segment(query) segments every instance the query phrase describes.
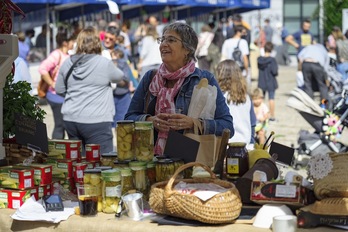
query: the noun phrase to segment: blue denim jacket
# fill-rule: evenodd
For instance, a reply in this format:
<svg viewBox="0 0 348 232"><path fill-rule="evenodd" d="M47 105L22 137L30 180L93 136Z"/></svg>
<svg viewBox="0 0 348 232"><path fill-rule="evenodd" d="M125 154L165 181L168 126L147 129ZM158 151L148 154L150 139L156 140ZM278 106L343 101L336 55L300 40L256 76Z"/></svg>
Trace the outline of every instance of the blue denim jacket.
<svg viewBox="0 0 348 232"><path fill-rule="evenodd" d="M197 85L202 78L207 78L210 85L217 86L217 95L215 116L213 120L208 120L206 119L202 120L204 129L204 134L213 134L221 136L224 128L228 128L230 131L230 137L234 136L233 119L231 115L230 115L228 106L215 78L210 72L196 68L193 74L187 77L178 93L176 97L175 104L176 109L177 109L184 114L187 115L193 91L195 85ZM126 120L145 121L147 116L153 116L153 114L146 112L146 99L148 99L148 105L155 105L157 98L148 91L148 87L152 78L151 77L152 69L144 75L140 83L132 98L131 104L125 117ZM146 94L150 94L149 98Z"/></svg>

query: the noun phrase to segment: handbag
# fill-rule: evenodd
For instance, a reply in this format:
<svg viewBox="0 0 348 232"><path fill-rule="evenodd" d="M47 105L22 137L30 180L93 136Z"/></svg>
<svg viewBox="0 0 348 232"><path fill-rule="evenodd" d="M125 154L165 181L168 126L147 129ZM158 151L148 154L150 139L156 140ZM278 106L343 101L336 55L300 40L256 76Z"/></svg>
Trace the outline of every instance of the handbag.
<svg viewBox="0 0 348 232"><path fill-rule="evenodd" d="M38 84L37 90L38 92L38 96L41 98L45 98L48 90L49 88L49 86L47 82L41 76L40 80ZM59 59L58 64L57 64L52 72L52 75L50 75L51 79L53 80L59 70L61 61L61 53L59 53Z"/></svg>
<svg viewBox="0 0 348 232"><path fill-rule="evenodd" d="M185 132L184 135L199 142L200 143L196 159L196 163L197 162L201 163L211 168L214 167L216 162L217 162L219 149L220 149L221 141L221 136L217 136L214 134L202 134L203 132L203 128L201 122L197 119L193 119L194 123L194 127L193 132Z"/></svg>

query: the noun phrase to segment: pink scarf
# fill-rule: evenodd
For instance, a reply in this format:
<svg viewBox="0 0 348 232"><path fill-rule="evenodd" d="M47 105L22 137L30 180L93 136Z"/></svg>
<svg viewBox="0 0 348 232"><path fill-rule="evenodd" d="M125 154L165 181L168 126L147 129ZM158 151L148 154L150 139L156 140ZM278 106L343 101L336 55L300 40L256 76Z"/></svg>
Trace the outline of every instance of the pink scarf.
<svg viewBox="0 0 348 232"><path fill-rule="evenodd" d="M155 115L161 113L165 113L170 111L168 110L175 110L175 106L174 99L181 87L186 77L193 73L195 69L195 64L193 59L184 66L178 70L172 73L167 70L164 64L160 66L149 87L150 92L155 96L157 96L157 100L155 110ZM163 155L164 149L168 135L168 133L162 131L158 133L158 138L155 147L155 154ZM177 80L173 88L169 88L165 87L166 80Z"/></svg>

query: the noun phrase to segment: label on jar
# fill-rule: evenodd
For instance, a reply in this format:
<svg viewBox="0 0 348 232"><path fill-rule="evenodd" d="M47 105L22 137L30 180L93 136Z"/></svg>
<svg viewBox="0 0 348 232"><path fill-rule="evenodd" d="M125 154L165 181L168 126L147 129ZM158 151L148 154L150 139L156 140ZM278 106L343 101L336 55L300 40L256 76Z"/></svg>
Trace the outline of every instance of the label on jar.
<svg viewBox="0 0 348 232"><path fill-rule="evenodd" d="M239 159L237 158L227 158L227 173L230 174L239 174Z"/></svg>
<svg viewBox="0 0 348 232"><path fill-rule="evenodd" d="M108 197L119 197L120 199L121 195L121 185L116 185L118 186L109 187L105 187L105 195Z"/></svg>

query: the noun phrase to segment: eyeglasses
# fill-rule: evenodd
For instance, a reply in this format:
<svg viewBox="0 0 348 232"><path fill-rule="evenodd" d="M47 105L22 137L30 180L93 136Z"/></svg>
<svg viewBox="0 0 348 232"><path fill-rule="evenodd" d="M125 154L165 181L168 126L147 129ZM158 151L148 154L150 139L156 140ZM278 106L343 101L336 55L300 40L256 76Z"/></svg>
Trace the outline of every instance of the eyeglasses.
<svg viewBox="0 0 348 232"><path fill-rule="evenodd" d="M170 44L174 43L178 41L183 42L183 41L173 36L163 37L165 36L157 38L158 45L159 44L160 44L164 42L166 42Z"/></svg>

